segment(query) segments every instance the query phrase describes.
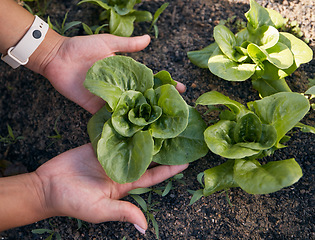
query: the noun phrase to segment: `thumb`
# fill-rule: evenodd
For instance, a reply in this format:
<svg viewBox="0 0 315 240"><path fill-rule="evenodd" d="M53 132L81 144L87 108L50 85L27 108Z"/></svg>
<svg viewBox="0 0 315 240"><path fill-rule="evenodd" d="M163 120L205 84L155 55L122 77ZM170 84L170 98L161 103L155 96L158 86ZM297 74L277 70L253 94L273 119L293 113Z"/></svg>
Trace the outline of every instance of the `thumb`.
<svg viewBox="0 0 315 240"><path fill-rule="evenodd" d="M150 36L148 35L139 36L135 37L121 37L112 35L112 41L110 41L110 47L113 53L114 52L136 52L142 50L147 47L151 40Z"/></svg>
<svg viewBox="0 0 315 240"><path fill-rule="evenodd" d="M114 200L109 203L109 207L107 209L103 209L107 212L105 214L109 217L103 220L108 221L115 221L128 222L134 224L135 228L144 235L148 225L147 227L147 222L145 217L143 213L138 207L131 203L126 201L116 200Z"/></svg>

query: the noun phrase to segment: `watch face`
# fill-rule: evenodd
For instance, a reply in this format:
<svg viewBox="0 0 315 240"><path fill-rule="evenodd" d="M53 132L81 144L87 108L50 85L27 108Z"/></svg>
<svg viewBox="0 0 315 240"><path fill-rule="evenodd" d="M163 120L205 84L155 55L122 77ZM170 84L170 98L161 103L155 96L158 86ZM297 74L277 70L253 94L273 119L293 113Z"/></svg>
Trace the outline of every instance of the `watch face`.
<svg viewBox="0 0 315 240"><path fill-rule="evenodd" d="M39 39L42 35L42 33L38 30L34 30L32 34L32 35L35 39Z"/></svg>

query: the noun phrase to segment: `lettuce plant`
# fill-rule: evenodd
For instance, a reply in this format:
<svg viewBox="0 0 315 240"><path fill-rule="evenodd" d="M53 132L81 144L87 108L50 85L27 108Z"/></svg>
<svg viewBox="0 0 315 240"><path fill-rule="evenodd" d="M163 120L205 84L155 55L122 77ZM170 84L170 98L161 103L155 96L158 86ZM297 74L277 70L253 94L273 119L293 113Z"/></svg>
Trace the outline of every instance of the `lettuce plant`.
<svg viewBox="0 0 315 240"><path fill-rule="evenodd" d="M265 194L277 191L284 187L290 186L299 180L302 175L302 171L299 165L293 158L280 161L274 161L261 165L257 159L273 154L275 150L285 147L284 143L289 139L287 132L297 125L310 109L309 101L302 95L298 93L286 92L280 92L256 101L250 102L245 106L215 91L203 94L196 101L196 105L216 105L220 104L226 106L228 110L222 110L220 114L220 120L206 129L204 135L206 143L210 150L214 153L228 159L226 162L216 167L204 171L204 186L203 195L207 196L215 192L233 187L240 187L245 191L252 194Z"/></svg>
<svg viewBox="0 0 315 240"><path fill-rule="evenodd" d="M251 78L254 88L259 91L261 96L268 96L277 92L289 92L291 91L284 78L294 72L301 64L306 63L312 60L313 54L312 50L301 40L289 33L277 31L284 23L284 19L279 13L273 10L264 8L253 0L250 0L250 10L244 14L247 19L247 27L234 35L228 28L223 25L216 26L213 33L215 42L200 50L188 52L188 56L192 63L202 68L209 68L212 73L228 81L244 81Z"/></svg>
<svg viewBox="0 0 315 240"><path fill-rule="evenodd" d="M105 10L100 14L100 21L107 21L109 25L109 32L114 35L121 36L130 37L134 30L134 22L152 21L152 14L147 11L139 11L134 9L135 4L140 3L142 0L82 0L78 4L86 3L90 3L95 4L99 6Z"/></svg>
<svg viewBox="0 0 315 240"><path fill-rule="evenodd" d="M140 11L133 9L136 4L141 2L141 0L81 0L78 4L86 3L90 3L95 4L99 6L105 10L100 14L100 20L108 22L109 26L109 32L114 35L127 37L131 36L134 30L134 22L138 22L151 21L153 17L151 13L147 11Z"/></svg>
<svg viewBox="0 0 315 240"><path fill-rule="evenodd" d="M134 181L140 178L152 161L160 164L175 165L191 162L205 155L208 151L203 136L206 125L196 109L188 106L175 88L176 83L167 71L162 71L154 75L151 69L129 57L121 56L113 56L96 62L88 71L84 85L90 91L106 101L106 106L94 115L88 123L88 132L94 149L101 164L110 178L119 183L125 183Z"/></svg>

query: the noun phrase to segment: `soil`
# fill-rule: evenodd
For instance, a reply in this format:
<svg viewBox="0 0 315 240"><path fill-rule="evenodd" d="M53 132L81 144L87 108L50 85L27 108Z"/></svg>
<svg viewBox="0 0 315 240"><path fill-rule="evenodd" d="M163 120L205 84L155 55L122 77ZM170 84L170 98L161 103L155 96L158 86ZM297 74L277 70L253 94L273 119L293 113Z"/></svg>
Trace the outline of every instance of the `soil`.
<svg viewBox="0 0 315 240"><path fill-rule="evenodd" d="M224 162L223 158L209 152L205 157L191 164L184 174L186 185L176 184L175 188L165 197L153 194L153 200L160 203L154 207L160 210L154 214L159 226L160 239L315 239L314 216L314 169L315 137L311 134L295 131L290 134L291 140L287 143L288 147L277 151L275 155L267 160L277 160L295 158L303 170L303 177L294 185L271 194L263 195L250 195L239 189L232 189L227 193L232 206L228 204L225 193L216 193L206 198L201 199L190 207L189 203L191 196L186 189L198 190L200 186L196 179L198 173ZM4 144L0 143L0 159L7 159L12 165L6 169L5 175L33 171L43 163L63 152L89 142L86 127L91 114L59 94L45 78L22 67L14 71L1 60L0 65L0 120L0 136L7 136L7 123L11 126L15 136L24 136L24 140L19 140L8 149ZM213 75L206 69L201 69L191 64L187 56L187 51L200 49L213 42L213 29L220 21L236 16L231 25L238 20L245 20L244 14L249 8L249 0L173 0L161 16L158 22L159 35L157 39L152 36L152 42L145 50L128 55L148 66L155 72L165 69L170 72L173 78L186 84L188 90L182 95L189 105L193 105L195 101L202 93L215 89L235 100L245 103L259 98L250 81L236 83L225 81ZM60 234L63 239L155 239L154 229L151 224L145 236L137 232L131 223L111 222L99 224L84 223L80 228L76 220L65 217L55 217L26 226L13 229L0 233L0 239L45 239L48 235L33 234L30 230L42 228L52 229ZM310 38L310 47L315 48L315 20L313 15L314 4L313 0L257 0L261 5L276 10L291 21L297 20L304 34L303 38ZM76 5L78 0L66 1L52 0L47 13L51 19L61 22L65 13L69 10L68 21L80 20L90 25L95 24L99 10L95 5ZM308 78L314 79L315 63L314 59L309 63L303 65L291 76L286 79L293 91L304 92L308 87ZM138 5L139 9L155 12L164 1L147 1ZM134 35L146 34L149 24L141 23L136 25ZM315 126L315 113L313 111L305 117L304 122ZM54 139L49 137L56 135L55 128L60 134L62 139ZM83 31L81 26L73 35L82 35ZM125 197L126 201L134 201L129 197ZM210 116L205 116L206 121L210 121Z"/></svg>

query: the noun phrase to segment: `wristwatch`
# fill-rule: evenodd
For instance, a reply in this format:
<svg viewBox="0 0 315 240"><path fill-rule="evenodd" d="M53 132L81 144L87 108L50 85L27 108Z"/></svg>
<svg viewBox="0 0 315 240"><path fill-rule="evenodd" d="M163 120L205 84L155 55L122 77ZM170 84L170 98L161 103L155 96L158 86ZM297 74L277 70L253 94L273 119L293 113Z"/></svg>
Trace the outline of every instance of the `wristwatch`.
<svg viewBox="0 0 315 240"><path fill-rule="evenodd" d="M12 47L8 49L7 54L1 56L1 59L15 69L21 65L26 65L29 59L29 58L38 47L44 39L46 34L47 33L49 28L48 24L41 19L37 16L35 16L35 20L34 21L29 29L23 37L17 44L17 45Z"/></svg>

